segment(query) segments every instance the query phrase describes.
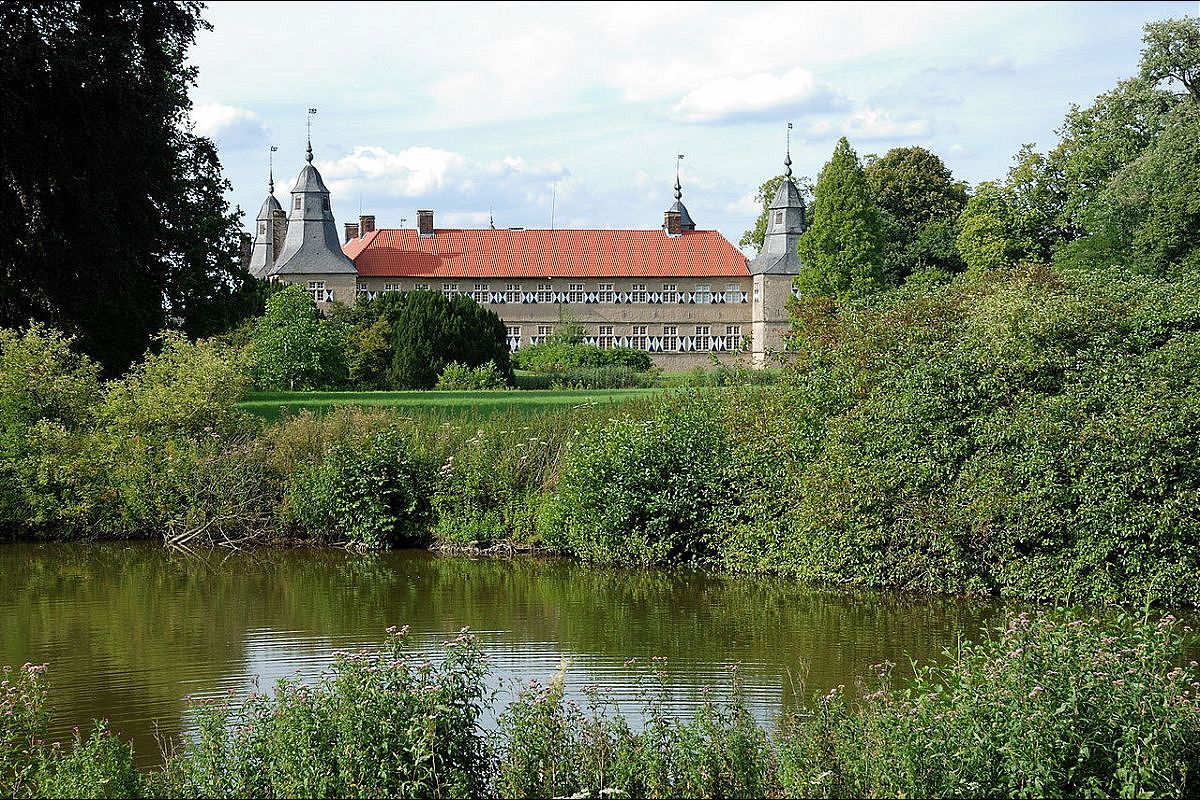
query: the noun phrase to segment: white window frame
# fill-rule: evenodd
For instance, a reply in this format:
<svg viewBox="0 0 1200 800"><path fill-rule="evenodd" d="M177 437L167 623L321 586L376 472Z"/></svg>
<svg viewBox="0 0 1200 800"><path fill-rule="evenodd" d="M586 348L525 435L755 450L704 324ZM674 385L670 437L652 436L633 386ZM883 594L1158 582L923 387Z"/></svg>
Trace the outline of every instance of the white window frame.
<svg viewBox="0 0 1200 800"><path fill-rule="evenodd" d="M632 284L630 294L631 303L639 303L644 304L648 302L649 298L648 288L646 284Z"/></svg>
<svg viewBox="0 0 1200 800"><path fill-rule="evenodd" d="M644 325L633 325L630 340L631 347L641 350L649 350L649 345L648 326Z"/></svg>
<svg viewBox="0 0 1200 800"><path fill-rule="evenodd" d="M538 344L543 343L549 339L553 334L553 325L545 324L540 324L536 328L537 332L536 336L531 337L531 344Z"/></svg>
<svg viewBox="0 0 1200 800"><path fill-rule="evenodd" d="M487 303L490 295L490 284L484 283L476 283L470 296L480 305Z"/></svg>
<svg viewBox="0 0 1200 800"><path fill-rule="evenodd" d="M740 300L741 290L740 285L735 283L727 283L725 287L724 300L725 303L736 303Z"/></svg>
<svg viewBox="0 0 1200 800"><path fill-rule="evenodd" d="M742 330L740 325L726 325L725 349L731 351L740 351L742 348L743 337Z"/></svg>
<svg viewBox="0 0 1200 800"><path fill-rule="evenodd" d="M535 298L537 303L553 303L553 284L549 283L539 284L538 283Z"/></svg>
<svg viewBox="0 0 1200 800"><path fill-rule="evenodd" d="M583 303L585 300L585 284L581 283L568 284L567 299L567 303Z"/></svg>
<svg viewBox="0 0 1200 800"><path fill-rule="evenodd" d="M522 300L521 284L513 284L511 283L506 285L506 289L504 295L506 303L520 303Z"/></svg>
<svg viewBox="0 0 1200 800"><path fill-rule="evenodd" d="M707 325L697 325L695 328L695 341L696 343L695 350L701 352L707 352L711 350L711 326Z"/></svg>
<svg viewBox="0 0 1200 800"><path fill-rule="evenodd" d="M401 291L401 283L386 283L385 282L383 292Z"/></svg>
<svg viewBox="0 0 1200 800"><path fill-rule="evenodd" d="M597 300L600 303L613 303L615 300L614 283L601 283L598 285Z"/></svg>
<svg viewBox="0 0 1200 800"><path fill-rule="evenodd" d="M711 304L713 301L713 296L711 284L695 284L695 302L698 304Z"/></svg>
<svg viewBox="0 0 1200 800"><path fill-rule="evenodd" d="M663 303L678 303L679 299L678 284L669 284L663 283L662 300Z"/></svg>
<svg viewBox="0 0 1200 800"><path fill-rule="evenodd" d="M615 345L614 326L610 325L598 325L597 345L602 349L612 349Z"/></svg>
<svg viewBox="0 0 1200 800"><path fill-rule="evenodd" d="M443 283L442 292L447 299L452 299L459 294L459 283Z"/></svg>
<svg viewBox="0 0 1200 800"><path fill-rule="evenodd" d="M430 291L430 284L426 283L415 283L413 291ZM395 284L395 285L399 291L400 284Z"/></svg>
<svg viewBox="0 0 1200 800"><path fill-rule="evenodd" d="M679 343L678 326L674 325L663 325L663 331L662 348L664 352L679 352Z"/></svg>

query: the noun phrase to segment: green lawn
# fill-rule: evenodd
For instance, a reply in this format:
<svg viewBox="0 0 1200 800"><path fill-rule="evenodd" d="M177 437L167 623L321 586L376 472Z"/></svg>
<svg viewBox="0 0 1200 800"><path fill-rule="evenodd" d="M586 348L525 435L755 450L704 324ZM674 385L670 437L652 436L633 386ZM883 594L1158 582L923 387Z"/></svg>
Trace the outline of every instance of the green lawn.
<svg viewBox="0 0 1200 800"><path fill-rule="evenodd" d="M631 399L652 396L661 393L662 389L619 389L615 390L529 391L413 391L375 392L314 392L250 393L238 407L271 420L277 419L284 413L294 413L306 408L319 414L341 404L364 407L379 406L420 410L436 410L440 412L487 414L515 409L532 411L591 403L618 403Z"/></svg>

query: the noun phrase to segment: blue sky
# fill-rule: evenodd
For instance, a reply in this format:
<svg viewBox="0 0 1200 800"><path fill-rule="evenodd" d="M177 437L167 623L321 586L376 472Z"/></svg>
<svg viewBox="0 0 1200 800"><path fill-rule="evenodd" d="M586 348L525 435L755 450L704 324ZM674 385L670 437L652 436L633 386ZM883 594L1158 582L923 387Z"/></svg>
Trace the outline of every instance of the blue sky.
<svg viewBox="0 0 1200 800"><path fill-rule="evenodd" d="M1200 13L1197 2L1093 3L613 3L591 4L527 3L257 3L216 1L203 13L215 29L201 34L189 57L199 69L192 116L197 132L214 137L233 189L230 200L252 215L265 196L268 146L275 145L276 196L283 198L303 163L306 110L314 106L313 145L339 224L373 212L380 227L414 226L416 208L433 208L438 227L483 227L492 212L497 226L550 227L552 211L555 227L654 228L671 202L676 154L683 153L684 200L700 228L715 228L735 243L758 214L752 197L759 183L781 171L786 123L794 123L792 154L796 174L815 177L843 134L861 155L917 144L938 153L958 177L972 183L1001 176L1022 142L1048 146L1071 103L1082 105L1136 71L1144 22Z"/></svg>

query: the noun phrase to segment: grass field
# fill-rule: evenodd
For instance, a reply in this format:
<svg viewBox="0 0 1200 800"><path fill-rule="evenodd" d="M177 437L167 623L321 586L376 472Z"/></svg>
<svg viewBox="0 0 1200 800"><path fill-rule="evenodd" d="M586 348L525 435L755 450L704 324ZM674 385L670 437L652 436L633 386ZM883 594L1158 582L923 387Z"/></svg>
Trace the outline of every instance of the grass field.
<svg viewBox="0 0 1200 800"><path fill-rule="evenodd" d="M273 421L285 413L295 413L306 409L319 414L341 404L371 408L375 406L482 415L513 410L533 411L593 403L619 403L631 399L648 397L661 393L662 389L619 389L615 390L535 391L407 391L385 392L314 392L250 393L245 400L238 404L240 408Z"/></svg>

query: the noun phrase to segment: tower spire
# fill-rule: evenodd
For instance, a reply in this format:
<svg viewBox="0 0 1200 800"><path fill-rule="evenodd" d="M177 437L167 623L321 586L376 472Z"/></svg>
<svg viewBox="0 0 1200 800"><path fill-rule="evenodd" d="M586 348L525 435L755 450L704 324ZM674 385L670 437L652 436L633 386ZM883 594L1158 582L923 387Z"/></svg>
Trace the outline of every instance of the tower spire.
<svg viewBox="0 0 1200 800"><path fill-rule="evenodd" d="M317 109L313 107L309 107L307 115L307 145L305 158L308 163L311 163L313 159L313 153L311 143L311 124L312 116L317 113Z"/></svg>
<svg viewBox="0 0 1200 800"><path fill-rule="evenodd" d="M674 196L677 201L681 200L682 196L680 178L680 163L684 156L683 154L678 154L676 161L676 179L674 187Z"/></svg>
<svg viewBox="0 0 1200 800"><path fill-rule="evenodd" d="M269 194L273 194L274 190L273 169L273 153L279 149L272 144L269 148L269 181L268 185L269 189Z"/></svg>
<svg viewBox="0 0 1200 800"><path fill-rule="evenodd" d="M785 171L786 178L790 181L792 174L790 154L790 134L794 125L790 122L787 125L786 142Z"/></svg>

